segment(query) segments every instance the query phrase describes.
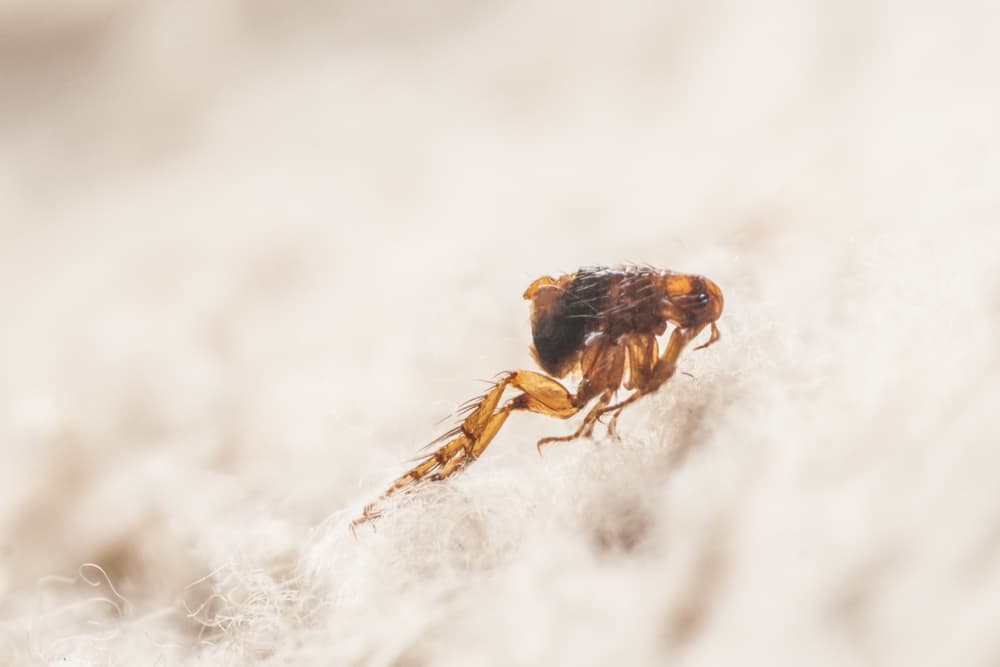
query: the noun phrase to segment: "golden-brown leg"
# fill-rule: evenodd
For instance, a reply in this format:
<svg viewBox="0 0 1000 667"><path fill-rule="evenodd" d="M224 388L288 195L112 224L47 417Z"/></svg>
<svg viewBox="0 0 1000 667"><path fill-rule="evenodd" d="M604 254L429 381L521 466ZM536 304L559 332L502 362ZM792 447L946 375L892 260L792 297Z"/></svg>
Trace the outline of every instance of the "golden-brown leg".
<svg viewBox="0 0 1000 667"><path fill-rule="evenodd" d="M634 335L629 337L624 341L627 352L629 370L628 377L624 385L626 389L633 389L644 386L659 358L659 347L655 336L648 334L644 335Z"/></svg>
<svg viewBox="0 0 1000 667"><path fill-rule="evenodd" d="M578 429L571 435L555 437L548 437L540 439L536 444L539 455L543 446L557 442L566 442L574 440L581 437L590 437L592 433L594 426L603 409L610 403L613 396L613 390L607 389L601 396L598 402L590 412L585 417Z"/></svg>
<svg viewBox="0 0 1000 667"><path fill-rule="evenodd" d="M472 411L458 427L447 433L432 444L451 438L442 446L427 456L416 466L395 481L379 500L384 499L402 490L407 491L424 479L441 480L461 470L479 457L494 437L513 410L525 410L564 419L575 415L580 409L574 396L558 382L544 375L530 371L515 371L507 374L479 399ZM359 525L380 516L376 502L364 507L362 515L351 524L352 531ZM501 398L508 385L523 392L506 403L501 409L496 410Z"/></svg>
<svg viewBox="0 0 1000 667"><path fill-rule="evenodd" d="M627 380L624 385L627 389L638 389L623 401L600 411L598 419L608 413L613 413L607 427L608 435L616 441L620 441L616 428L618 418L625 406L633 402L646 393L640 389L647 386L659 359L658 343L654 335L636 335L624 340L628 358L629 372Z"/></svg>
<svg viewBox="0 0 1000 667"><path fill-rule="evenodd" d="M682 329L675 329L671 334L666 348L660 357L651 368L644 369L637 364L638 378L634 376L630 379L630 383L636 386L636 391L624 400L601 410L598 417L608 413L613 413L608 425L609 434L617 439L616 427L618 418L625 407L645 395L654 391L671 378L675 371L678 358L686 345L698 335L704 326Z"/></svg>
<svg viewBox="0 0 1000 667"><path fill-rule="evenodd" d="M603 337L594 340L581 354L581 368L584 377L578 388L575 403L582 408L595 396L600 396L597 404L586 416L578 429L572 435L556 437L547 437L539 440L536 446L540 454L543 446L556 442L567 442L582 437L590 437L598 417L610 402L622 382L627 357L625 341L613 342Z"/></svg>
<svg viewBox="0 0 1000 667"><path fill-rule="evenodd" d="M613 413L607 425L608 434L614 441L620 441L621 439L616 430L618 418L625 407L645 395L646 392L636 391L626 399L611 407L606 409L598 416L600 417L608 413Z"/></svg>
<svg viewBox="0 0 1000 667"><path fill-rule="evenodd" d="M718 341L721 336L719 331L715 322L713 321L710 326L711 326L711 334L709 340L705 343L694 348L694 350L699 350L704 349L712 345Z"/></svg>

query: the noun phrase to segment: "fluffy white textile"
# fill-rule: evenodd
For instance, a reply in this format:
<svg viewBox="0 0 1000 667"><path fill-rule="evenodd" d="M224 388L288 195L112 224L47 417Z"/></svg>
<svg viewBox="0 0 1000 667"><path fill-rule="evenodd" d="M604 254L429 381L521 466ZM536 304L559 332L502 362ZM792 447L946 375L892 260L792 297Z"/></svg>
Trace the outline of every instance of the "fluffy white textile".
<svg viewBox="0 0 1000 667"><path fill-rule="evenodd" d="M405 2L17 0L0 4L0 634L0 665L437 665L984 665L1000 664L1000 333L1000 11L975 3L870 2ZM721 342L682 358L683 375L621 416L622 444L601 438L534 451L537 437L567 433L575 424L515 414L482 459L454 481L427 487L353 540L346 525L445 425L437 423L499 370L532 367L524 289L536 276L626 260L706 274L726 291Z"/></svg>

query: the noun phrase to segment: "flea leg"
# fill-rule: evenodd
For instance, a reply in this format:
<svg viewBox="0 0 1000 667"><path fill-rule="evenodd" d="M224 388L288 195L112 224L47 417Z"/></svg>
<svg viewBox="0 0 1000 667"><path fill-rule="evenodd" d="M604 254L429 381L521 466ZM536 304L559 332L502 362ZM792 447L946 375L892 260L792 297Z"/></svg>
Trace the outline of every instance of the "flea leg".
<svg viewBox="0 0 1000 667"><path fill-rule="evenodd" d="M612 413L607 426L608 435L613 439L620 442L621 439L616 430L618 419L625 407L646 394L641 391L636 391L625 400L603 411L601 415L608 413Z"/></svg>
<svg viewBox="0 0 1000 667"><path fill-rule="evenodd" d="M667 346L662 355L649 367L644 368L636 367L636 376L630 380L637 388L635 392L623 401L602 409L596 417L600 417L605 414L612 413L608 426L609 435L615 439L619 439L616 431L617 421L624 408L645 395L653 392L672 377L676 370L676 363L681 353L689 342L695 338L705 326L683 329L675 329L670 336Z"/></svg>
<svg viewBox="0 0 1000 667"><path fill-rule="evenodd" d="M459 426L445 434L430 444L446 443L425 457L414 467L395 481L379 500L383 500L399 492L408 492L424 479L435 481L444 479L463 469L477 459L487 447L513 410L524 410L563 419L571 417L581 410L575 397L558 382L544 375L530 371L517 371L506 374L484 395L472 403L473 409ZM381 514L375 502L364 507L362 515L351 524L352 532L358 525L378 518ZM518 388L522 392L497 409L506 387Z"/></svg>
<svg viewBox="0 0 1000 667"><path fill-rule="evenodd" d="M536 446L540 454L543 446L556 442L567 442L582 437L591 437L595 425L599 417L610 402L622 381L627 358L626 346L617 342L613 343L598 338L594 343L585 350L581 357L581 366L584 377L579 386L576 401L581 407L589 402L595 396L600 396L596 405L586 416L578 429L572 435L556 437L547 437L539 440Z"/></svg>
<svg viewBox="0 0 1000 667"><path fill-rule="evenodd" d="M610 402L613 395L613 391L609 389L602 394L598 402L592 410L588 413L579 427L573 434L565 436L541 438L535 445L540 455L543 446L557 442L568 442L583 437L590 437L597 419L600 415L602 411Z"/></svg>
<svg viewBox="0 0 1000 667"><path fill-rule="evenodd" d="M650 391L647 387L659 360L658 344L655 337L650 335L632 336L625 341L628 359L629 374L625 387L631 389L637 389L628 398L614 405L601 409L597 416L598 420L606 414L611 413L612 415L607 427L608 434L614 441L620 441L616 428L618 418L625 407Z"/></svg>
<svg viewBox="0 0 1000 667"><path fill-rule="evenodd" d="M721 338L720 333L714 320L711 324L711 334L709 340L705 343L694 348L694 350L699 350L704 349L712 345L717 342Z"/></svg>

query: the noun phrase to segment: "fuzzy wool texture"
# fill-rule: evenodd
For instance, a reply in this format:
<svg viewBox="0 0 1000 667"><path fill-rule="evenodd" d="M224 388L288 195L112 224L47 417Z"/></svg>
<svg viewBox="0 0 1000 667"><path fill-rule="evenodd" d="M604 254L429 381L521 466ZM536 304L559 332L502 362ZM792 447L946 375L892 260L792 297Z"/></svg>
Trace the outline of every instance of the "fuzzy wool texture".
<svg viewBox="0 0 1000 667"><path fill-rule="evenodd" d="M1000 349L1000 48L997 9L975 3L714 1L697 3L451 2L161 2L19 0L0 5L0 573L0 665L361 665L371 667L557 665L995 665L1000 663ZM705 351L687 351L672 382L622 414L620 444L603 436L535 451L537 438L568 433L577 423L515 413L482 458L462 474L393 502L377 525L352 536L347 526L449 422L449 413L498 371L533 367L523 289L538 276L631 261L708 275L726 294L720 342Z"/></svg>

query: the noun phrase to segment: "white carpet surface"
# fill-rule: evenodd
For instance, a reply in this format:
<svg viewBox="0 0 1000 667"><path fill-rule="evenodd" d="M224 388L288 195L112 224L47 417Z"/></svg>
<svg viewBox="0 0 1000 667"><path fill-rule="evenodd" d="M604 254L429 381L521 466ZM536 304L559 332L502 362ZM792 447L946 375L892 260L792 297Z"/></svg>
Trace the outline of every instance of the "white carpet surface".
<svg viewBox="0 0 1000 667"><path fill-rule="evenodd" d="M1000 70L999 11L984 3L818 2L410 2L11 0L0 9L0 665L298 665L419 666L602 665L1000 665ZM622 444L600 437L535 452L536 438L568 433L576 424L516 414L476 465L448 483L428 486L353 539L346 526L448 422L438 423L500 370L533 367L523 289L537 276L629 261L706 274L726 292L719 344L684 355L679 376L621 416Z"/></svg>

